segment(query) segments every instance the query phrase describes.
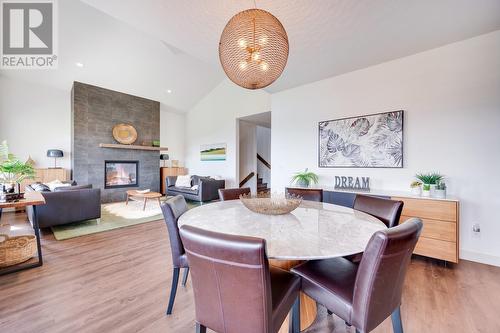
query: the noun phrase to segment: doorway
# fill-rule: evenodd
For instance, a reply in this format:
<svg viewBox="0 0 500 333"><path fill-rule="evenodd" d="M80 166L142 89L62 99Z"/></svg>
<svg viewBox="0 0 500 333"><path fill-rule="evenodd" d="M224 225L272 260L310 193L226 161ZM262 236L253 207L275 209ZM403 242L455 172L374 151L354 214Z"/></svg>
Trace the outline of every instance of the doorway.
<svg viewBox="0 0 500 333"><path fill-rule="evenodd" d="M239 133L239 187L250 187L252 194L263 192L269 193L271 190L271 111L244 117L238 119Z"/></svg>

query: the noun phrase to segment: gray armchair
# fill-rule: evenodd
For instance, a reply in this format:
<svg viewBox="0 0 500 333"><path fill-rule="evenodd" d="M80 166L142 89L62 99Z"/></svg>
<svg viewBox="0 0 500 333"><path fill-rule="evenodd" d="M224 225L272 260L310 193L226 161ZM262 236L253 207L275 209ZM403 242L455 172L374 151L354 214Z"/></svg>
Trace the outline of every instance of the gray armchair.
<svg viewBox="0 0 500 333"><path fill-rule="evenodd" d="M37 206L37 212L39 227L44 228L53 226L94 219L101 218L100 193L100 189L93 189L91 184L83 186L74 186L57 188L51 192L41 192L47 204ZM27 212L30 222L33 222L33 210L31 206L27 206ZM34 191L31 186L27 186L25 192Z"/></svg>
<svg viewBox="0 0 500 333"><path fill-rule="evenodd" d="M167 195L173 196L180 195L184 196L185 199L194 201L203 202L215 200L219 199L218 189L225 189L225 180L216 180L211 178L194 175L191 181L191 186L198 185L198 189L192 189L188 187L176 187L175 185L177 178L176 176L168 176L166 179L166 187Z"/></svg>

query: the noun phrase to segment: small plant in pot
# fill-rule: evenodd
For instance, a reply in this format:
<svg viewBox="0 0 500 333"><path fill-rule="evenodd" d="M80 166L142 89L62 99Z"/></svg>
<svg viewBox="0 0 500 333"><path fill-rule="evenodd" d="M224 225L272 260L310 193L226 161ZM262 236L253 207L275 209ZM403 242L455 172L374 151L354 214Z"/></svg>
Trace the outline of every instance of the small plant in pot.
<svg viewBox="0 0 500 333"><path fill-rule="evenodd" d="M412 194L416 196L420 196L421 194L421 189L422 183L418 181L415 181L411 183L410 186Z"/></svg>
<svg viewBox="0 0 500 333"><path fill-rule="evenodd" d="M291 180L291 183L295 183L297 186L304 187L306 188L310 186L311 183L317 184L319 179L318 175L312 172L309 172L307 168L302 172L299 172L294 175Z"/></svg>
<svg viewBox="0 0 500 333"><path fill-rule="evenodd" d="M426 197L430 197L430 195L431 185L429 184L423 184L422 189L422 196Z"/></svg>
<svg viewBox="0 0 500 333"><path fill-rule="evenodd" d="M435 172L431 173L420 173L416 175L416 178L423 183L422 194L424 196L429 196L433 194L436 186L443 178L443 175L442 175L438 173ZM428 189L429 193L425 193L426 189L427 187ZM425 185L429 185L430 186L425 186Z"/></svg>
<svg viewBox="0 0 500 333"><path fill-rule="evenodd" d="M442 198L442 199L446 198L446 184L443 182L439 182L436 186L435 190L434 195L436 198Z"/></svg>

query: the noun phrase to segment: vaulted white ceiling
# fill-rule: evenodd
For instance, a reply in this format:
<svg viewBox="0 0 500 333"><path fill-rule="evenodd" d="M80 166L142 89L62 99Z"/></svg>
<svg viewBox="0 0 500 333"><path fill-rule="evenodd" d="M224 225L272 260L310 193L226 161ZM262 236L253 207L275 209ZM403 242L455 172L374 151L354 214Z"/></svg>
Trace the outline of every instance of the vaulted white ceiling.
<svg viewBox="0 0 500 333"><path fill-rule="evenodd" d="M80 81L156 100L173 109L181 111L188 110L225 78L218 59L218 45L220 34L228 20L237 12L254 6L253 0L59 0L59 68L55 70L34 71L4 70L0 75L47 84L69 91L74 80ZM500 29L500 0L256 0L257 7L267 10L280 19L287 31L290 43L290 54L287 66L282 76L265 90L271 93L409 55L450 43ZM76 62L84 63L84 68L75 67Z"/></svg>
<svg viewBox="0 0 500 333"><path fill-rule="evenodd" d="M257 7L271 12L281 21L287 31L290 43L290 54L288 64L282 76L265 90L274 92L416 53L492 31L500 29L500 1L495 0L288 0L256 0ZM218 55L218 44L221 32L229 19L238 12L254 6L254 0L140 0L83 0L91 5L152 35L195 57L200 59L220 70Z"/></svg>

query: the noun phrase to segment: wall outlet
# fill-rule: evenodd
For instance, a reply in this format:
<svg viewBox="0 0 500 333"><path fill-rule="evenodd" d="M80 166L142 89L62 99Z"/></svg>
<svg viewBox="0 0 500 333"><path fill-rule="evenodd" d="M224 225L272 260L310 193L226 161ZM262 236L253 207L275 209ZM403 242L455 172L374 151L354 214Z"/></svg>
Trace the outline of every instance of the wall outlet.
<svg viewBox="0 0 500 333"><path fill-rule="evenodd" d="M480 233L481 229L480 228L480 224L476 223L474 225L473 223L472 230L475 233Z"/></svg>

